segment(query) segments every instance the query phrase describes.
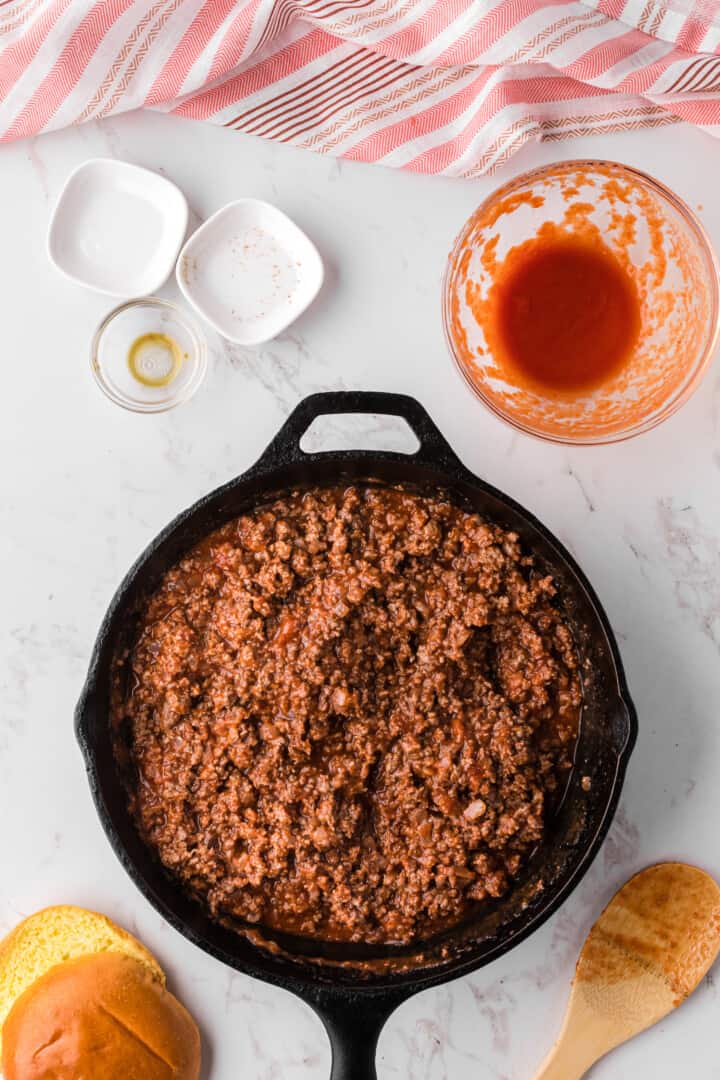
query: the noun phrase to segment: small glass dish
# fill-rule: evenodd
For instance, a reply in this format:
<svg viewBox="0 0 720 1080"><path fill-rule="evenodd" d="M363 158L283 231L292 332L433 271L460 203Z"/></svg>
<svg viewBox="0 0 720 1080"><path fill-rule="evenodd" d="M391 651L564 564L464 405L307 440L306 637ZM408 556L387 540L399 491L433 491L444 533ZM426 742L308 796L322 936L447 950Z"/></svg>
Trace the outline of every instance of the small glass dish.
<svg viewBox="0 0 720 1080"><path fill-rule="evenodd" d="M91 348L91 366L95 379L105 394L115 403L131 411L149 413L167 411L190 399L203 381L207 368L207 349L204 337L194 321L174 303L152 297L127 302L112 310L101 323L94 335Z"/></svg>
<svg viewBox="0 0 720 1080"><path fill-rule="evenodd" d="M676 194L642 172L615 162L581 160L549 165L521 175L494 192L465 224L450 254L443 283L443 322L447 344L458 368L471 390L488 408L518 430L551 441L570 444L600 444L618 441L648 431L673 414L695 391L713 357L720 330L719 268L705 231L692 212ZM634 349L625 366L603 385L583 394L542 393L514 382L488 347L482 313L497 272L511 249L536 237L547 221L571 233L584 228L592 230L618 259L635 283L640 301L640 332Z"/></svg>

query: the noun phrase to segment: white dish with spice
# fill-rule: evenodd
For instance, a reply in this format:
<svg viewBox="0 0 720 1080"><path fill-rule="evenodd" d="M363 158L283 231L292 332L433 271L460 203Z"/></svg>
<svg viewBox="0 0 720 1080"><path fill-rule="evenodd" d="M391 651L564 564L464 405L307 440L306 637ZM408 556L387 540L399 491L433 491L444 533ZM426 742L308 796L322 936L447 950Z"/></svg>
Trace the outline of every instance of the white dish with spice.
<svg viewBox="0 0 720 1080"><path fill-rule="evenodd" d="M196 311L223 336L234 343L247 346L259 345L275 337L300 315L315 298L323 282L323 263L315 247L303 232L281 211L264 201L247 198L228 204L213 215L189 238L181 252L176 271L179 288Z"/></svg>

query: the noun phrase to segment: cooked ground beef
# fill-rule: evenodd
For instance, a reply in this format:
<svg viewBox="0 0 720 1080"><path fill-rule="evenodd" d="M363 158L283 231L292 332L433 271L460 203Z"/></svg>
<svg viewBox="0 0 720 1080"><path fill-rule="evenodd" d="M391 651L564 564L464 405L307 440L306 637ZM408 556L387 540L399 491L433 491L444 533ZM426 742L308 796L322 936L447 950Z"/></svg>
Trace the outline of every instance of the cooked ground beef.
<svg viewBox="0 0 720 1080"><path fill-rule="evenodd" d="M581 697L576 655L568 626L553 601L554 585L519 548L517 537L440 497L430 498L378 485L299 491L227 524L195 548L169 573L145 607L134 649L118 659L116 723L128 731L135 776L130 806L143 836L186 887L206 900L212 913L318 938L376 943L409 942L463 917L474 902L503 895L541 838L552 806L570 770Z"/></svg>

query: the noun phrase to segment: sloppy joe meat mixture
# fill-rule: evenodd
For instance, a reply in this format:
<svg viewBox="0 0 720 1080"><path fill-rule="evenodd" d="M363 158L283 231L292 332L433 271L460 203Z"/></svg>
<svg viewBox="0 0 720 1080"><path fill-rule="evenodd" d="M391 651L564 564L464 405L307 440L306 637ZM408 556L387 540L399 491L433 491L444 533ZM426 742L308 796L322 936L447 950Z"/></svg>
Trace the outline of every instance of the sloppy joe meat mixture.
<svg viewBox="0 0 720 1080"><path fill-rule="evenodd" d="M135 646L117 659L114 726L128 734L132 772L131 809L144 839L191 893L204 899L213 914L316 938L374 943L408 943L463 918L476 902L505 895L539 841L570 770L581 700L577 660L569 628L554 601L554 585L520 548L517 537L444 499L371 484L296 492L241 517L209 536L168 573L143 610Z"/></svg>

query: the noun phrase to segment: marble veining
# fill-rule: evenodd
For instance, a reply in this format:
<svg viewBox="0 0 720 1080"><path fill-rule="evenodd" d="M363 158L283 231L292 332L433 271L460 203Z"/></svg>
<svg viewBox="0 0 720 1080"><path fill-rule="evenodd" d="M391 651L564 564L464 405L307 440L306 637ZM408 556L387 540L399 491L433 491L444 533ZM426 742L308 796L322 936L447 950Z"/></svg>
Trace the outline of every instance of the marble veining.
<svg viewBox="0 0 720 1080"><path fill-rule="evenodd" d="M134 114L0 148L3 242L0 270L4 341L0 423L2 494L0 501L0 830L1 844L0 933L46 903L73 902L104 910L146 941L167 969L172 986L199 1018L205 1047L204 1080L321 1080L329 1075L330 1047L313 1011L289 994L226 969L179 937L144 901L118 865L96 819L72 731L72 715L98 624L120 578L152 536L186 505L251 465L300 398L319 389L384 389L411 393L423 401L466 465L534 511L574 553L596 588L618 635L640 721L640 735L618 816L597 860L570 900L536 934L491 966L405 1002L390 1018L379 1042L379 1080L524 1080L531 1077L558 1030L579 946L596 916L629 874L660 858L686 858L719 875L720 749L720 379L715 368L688 406L654 433L618 446L569 449L520 437L481 408L453 370L442 338L439 289L446 255L465 218L496 182L560 156L619 158L655 174L695 206L720 249L720 204L716 197L720 144L685 127L526 147L497 178L463 182L421 177L329 159L158 114ZM92 156L117 156L159 171L180 185L190 202L193 227L228 200L246 196L269 199L294 218L318 246L328 272L318 301L285 333L259 350L231 346L208 330L209 376L192 404L162 416L133 416L109 404L92 383L88 358L90 335L113 304L58 277L44 256L48 215L70 170ZM720 1058L717 970L681 1010L595 1067L593 1080L675 1080L679 1067L696 1080L711 1080ZM412 450L412 439L397 420L331 417L307 435L308 449L353 445ZM172 280L161 295L179 298Z"/></svg>

